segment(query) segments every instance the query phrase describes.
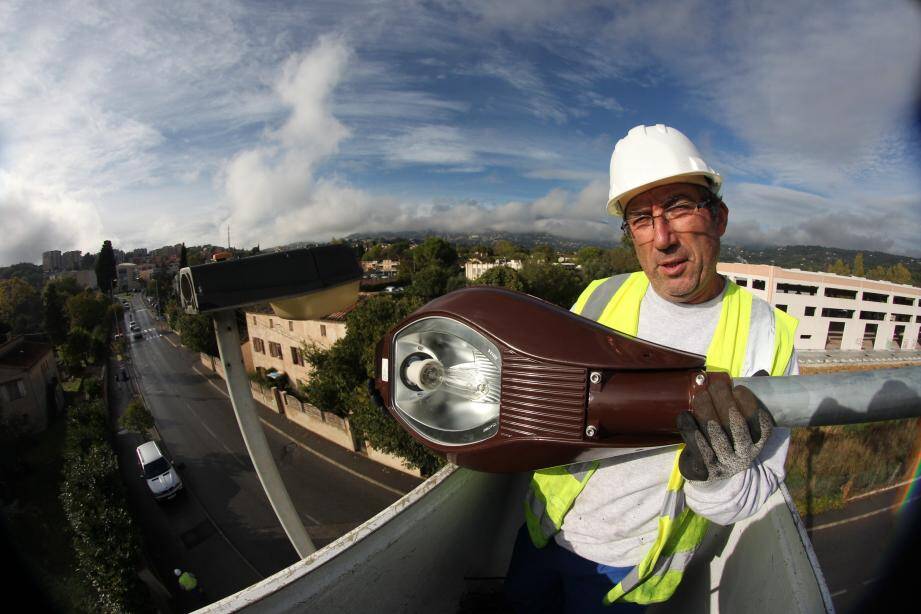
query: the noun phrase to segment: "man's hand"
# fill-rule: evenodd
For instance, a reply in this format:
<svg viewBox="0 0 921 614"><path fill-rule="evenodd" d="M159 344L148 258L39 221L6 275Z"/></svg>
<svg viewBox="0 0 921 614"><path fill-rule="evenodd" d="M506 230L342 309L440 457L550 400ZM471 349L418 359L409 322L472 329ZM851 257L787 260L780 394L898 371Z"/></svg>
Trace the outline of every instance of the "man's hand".
<svg viewBox="0 0 921 614"><path fill-rule="evenodd" d="M693 414L685 411L677 417L677 427L686 445L679 459L679 468L683 476L689 480L710 482L727 478L748 468L761 451L772 430L774 422L770 413L759 402L752 392L744 386L731 387L725 380L715 379L692 399Z"/></svg>

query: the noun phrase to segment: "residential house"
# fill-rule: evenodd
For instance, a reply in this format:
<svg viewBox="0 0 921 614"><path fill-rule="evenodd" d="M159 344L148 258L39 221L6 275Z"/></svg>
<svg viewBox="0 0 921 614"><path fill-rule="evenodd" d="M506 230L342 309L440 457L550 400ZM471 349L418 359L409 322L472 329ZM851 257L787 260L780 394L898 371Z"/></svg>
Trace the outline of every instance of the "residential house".
<svg viewBox="0 0 921 614"><path fill-rule="evenodd" d="M4 341L0 341L0 420L8 422L24 419L31 431L42 431L47 427L49 419L63 406L63 391L60 384L58 371L51 344L27 340L22 337L17 337Z"/></svg>

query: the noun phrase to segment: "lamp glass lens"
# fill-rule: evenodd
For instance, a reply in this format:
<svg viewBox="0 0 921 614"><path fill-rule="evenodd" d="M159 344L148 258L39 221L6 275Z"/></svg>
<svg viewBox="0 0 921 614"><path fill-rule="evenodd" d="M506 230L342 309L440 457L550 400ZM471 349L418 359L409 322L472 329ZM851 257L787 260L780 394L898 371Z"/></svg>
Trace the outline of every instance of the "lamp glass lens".
<svg viewBox="0 0 921 614"><path fill-rule="evenodd" d="M445 317L431 317L412 322L394 335L392 353L395 372L392 377L393 405L410 426L425 438L444 445L461 445L483 441L494 435L498 429L501 371L501 360L498 348L487 338L467 325Z"/></svg>

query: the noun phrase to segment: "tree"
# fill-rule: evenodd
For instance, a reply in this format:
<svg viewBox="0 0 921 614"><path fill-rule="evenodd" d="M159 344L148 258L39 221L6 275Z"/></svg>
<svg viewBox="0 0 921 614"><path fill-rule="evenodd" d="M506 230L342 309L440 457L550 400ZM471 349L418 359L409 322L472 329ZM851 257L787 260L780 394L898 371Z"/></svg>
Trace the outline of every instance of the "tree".
<svg viewBox="0 0 921 614"><path fill-rule="evenodd" d="M314 346L304 348L305 360L312 368L314 374L303 389L308 401L321 409L349 417L350 424L357 437L366 439L377 449L400 456L428 475L444 462L416 442L391 418L375 407L367 395L365 386L368 379L374 376L375 368L374 360L377 343L390 328L420 306L422 302L412 297L396 299L390 296L377 295L361 303L348 314L346 321L347 334L327 350Z"/></svg>
<svg viewBox="0 0 921 614"><path fill-rule="evenodd" d="M96 261L96 255L88 252L81 257L80 266L80 270L94 270Z"/></svg>
<svg viewBox="0 0 921 614"><path fill-rule="evenodd" d="M125 429L146 436L147 432L154 427L154 420L152 415L139 398L135 397L128 405L119 420L120 426Z"/></svg>
<svg viewBox="0 0 921 614"><path fill-rule="evenodd" d="M188 256L186 247L184 243L182 243L180 251L179 262L179 267L184 268L188 266Z"/></svg>
<svg viewBox="0 0 921 614"><path fill-rule="evenodd" d="M443 239L435 237L431 237L413 250L413 261L414 271L412 275L412 284L409 289L410 294L426 300L430 300L445 293L464 286L465 282L463 274L458 265L457 254L452 245Z"/></svg>
<svg viewBox="0 0 921 614"><path fill-rule="evenodd" d="M496 258L506 260L522 259L525 255L524 250L519 246L507 240L497 240L493 246L493 252Z"/></svg>
<svg viewBox="0 0 921 614"><path fill-rule="evenodd" d="M43 327L55 347L65 343L69 327L69 321L65 305L68 298L58 284L52 282L47 285L42 296L42 305Z"/></svg>
<svg viewBox="0 0 921 614"><path fill-rule="evenodd" d="M518 271L507 266L495 266L485 272L473 282L477 285L497 286L516 291L525 292L525 284Z"/></svg>
<svg viewBox="0 0 921 614"><path fill-rule="evenodd" d="M912 284L912 275L908 268L903 264L899 262L890 268L888 272L888 279L894 283L901 284Z"/></svg>
<svg viewBox="0 0 921 614"><path fill-rule="evenodd" d="M108 327L110 314L109 310L110 302L101 294L88 290L75 295L67 299L65 304L71 328L76 327L92 330L99 326L104 326Z"/></svg>
<svg viewBox="0 0 921 614"><path fill-rule="evenodd" d="M552 263L557 261L557 252L550 245L540 244L531 249L531 259L537 261L537 262Z"/></svg>
<svg viewBox="0 0 921 614"><path fill-rule="evenodd" d="M183 314L179 316L179 325L181 343L193 350L215 356L219 355L213 323L211 316Z"/></svg>
<svg viewBox="0 0 921 614"><path fill-rule="evenodd" d="M91 333L85 329L80 327L72 327L67 336L67 340L61 350L61 357L68 371L74 372L79 370L83 367L84 363L88 362L93 348L93 339Z"/></svg>
<svg viewBox="0 0 921 614"><path fill-rule="evenodd" d="M110 240L105 240L95 262L95 269L98 288L103 292L110 294L113 288L113 283L117 278L115 255Z"/></svg>
<svg viewBox="0 0 921 614"><path fill-rule="evenodd" d="M528 293L568 309L576 300L581 292L583 284L579 276L564 267L543 263L526 263L520 273Z"/></svg>
<svg viewBox="0 0 921 614"><path fill-rule="evenodd" d="M848 266L839 257L836 262L828 266L827 270L829 273L846 276L850 274L850 270Z"/></svg>
<svg viewBox="0 0 921 614"><path fill-rule="evenodd" d="M0 322L4 322L14 335L37 332L41 330L42 305L39 293L31 284L17 277L0 280Z"/></svg>
<svg viewBox="0 0 921 614"><path fill-rule="evenodd" d="M863 252L859 252L854 256L853 267L853 275L859 277L865 277L864 263Z"/></svg>

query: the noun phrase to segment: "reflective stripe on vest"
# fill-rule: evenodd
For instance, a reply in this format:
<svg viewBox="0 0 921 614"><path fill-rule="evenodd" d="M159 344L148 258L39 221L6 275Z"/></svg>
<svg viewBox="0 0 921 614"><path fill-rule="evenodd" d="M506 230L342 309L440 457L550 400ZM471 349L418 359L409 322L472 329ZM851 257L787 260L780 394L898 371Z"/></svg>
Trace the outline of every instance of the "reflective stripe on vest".
<svg viewBox="0 0 921 614"><path fill-rule="evenodd" d="M708 370L728 372L732 377L752 374L762 369L776 375L783 375L792 354L796 320L753 296L729 280L723 298L720 318L707 352L706 363ZM682 490L684 479L678 468L678 459L683 446L679 446L668 482L666 496L658 521L657 538L644 557L604 598L607 605L619 599L643 604L665 601L673 594L680 582L685 569L705 535L708 521L687 508ZM525 514L529 533L535 546L541 548L562 528L563 520L599 464L592 462L540 470L534 473L525 506ZM638 330L640 306L650 283L643 272L592 281L573 306L572 311L626 334L635 336Z"/></svg>

